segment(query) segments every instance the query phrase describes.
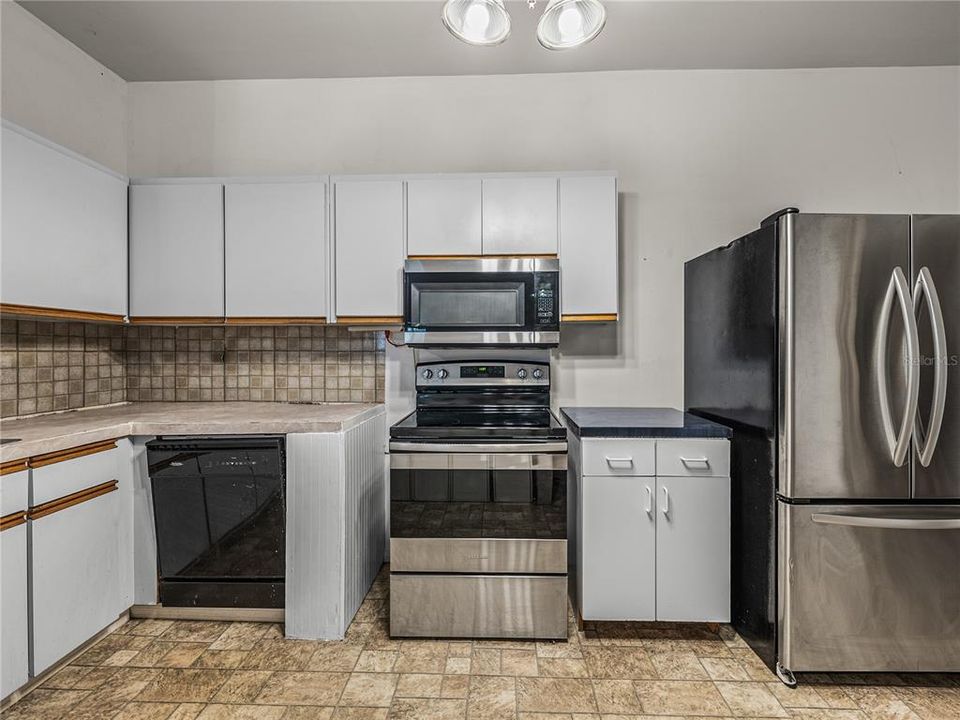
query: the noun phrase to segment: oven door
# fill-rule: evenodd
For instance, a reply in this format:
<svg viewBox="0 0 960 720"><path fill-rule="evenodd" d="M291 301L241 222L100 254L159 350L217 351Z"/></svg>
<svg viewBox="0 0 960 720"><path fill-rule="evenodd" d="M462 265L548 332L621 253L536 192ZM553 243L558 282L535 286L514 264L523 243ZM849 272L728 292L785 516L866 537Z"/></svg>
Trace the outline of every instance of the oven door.
<svg viewBox="0 0 960 720"><path fill-rule="evenodd" d="M566 453L527 450L504 452L448 452L449 446L439 446L445 449L437 452L411 452L390 450L391 517L391 572L565 573L567 528ZM553 443L545 447L558 447L566 443Z"/></svg>
<svg viewBox="0 0 960 720"><path fill-rule="evenodd" d="M404 309L405 343L419 346L530 345L553 346L559 342L558 325L559 272L539 270L538 260L478 259L450 261L407 261L404 275Z"/></svg>

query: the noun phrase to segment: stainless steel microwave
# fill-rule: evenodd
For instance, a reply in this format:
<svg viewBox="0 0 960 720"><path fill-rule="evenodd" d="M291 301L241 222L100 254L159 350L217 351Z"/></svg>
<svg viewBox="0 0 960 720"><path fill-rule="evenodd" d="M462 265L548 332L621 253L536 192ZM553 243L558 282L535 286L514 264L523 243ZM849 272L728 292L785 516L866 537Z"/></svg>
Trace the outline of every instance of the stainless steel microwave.
<svg viewBox="0 0 960 720"><path fill-rule="evenodd" d="M559 344L560 309L559 260L543 258L477 258L453 260L407 260L404 273L404 339L407 345L446 347L525 345L550 348Z"/></svg>

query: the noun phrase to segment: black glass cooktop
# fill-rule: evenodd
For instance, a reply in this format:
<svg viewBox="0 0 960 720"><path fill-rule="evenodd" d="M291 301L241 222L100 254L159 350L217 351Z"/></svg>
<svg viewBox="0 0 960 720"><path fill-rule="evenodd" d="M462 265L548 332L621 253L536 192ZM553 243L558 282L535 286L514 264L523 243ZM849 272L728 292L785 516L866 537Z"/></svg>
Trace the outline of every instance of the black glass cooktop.
<svg viewBox="0 0 960 720"><path fill-rule="evenodd" d="M480 439L517 439L562 440L566 438L566 430L548 408L466 408L444 409L421 409L413 412L390 428L390 437L397 439L411 439L460 440L473 438Z"/></svg>

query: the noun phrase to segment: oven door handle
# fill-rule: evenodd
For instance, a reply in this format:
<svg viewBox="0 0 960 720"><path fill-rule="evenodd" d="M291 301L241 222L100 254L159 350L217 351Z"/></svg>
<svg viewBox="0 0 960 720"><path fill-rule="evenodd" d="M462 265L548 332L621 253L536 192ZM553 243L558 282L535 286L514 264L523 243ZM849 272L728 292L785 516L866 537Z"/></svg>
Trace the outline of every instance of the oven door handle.
<svg viewBox="0 0 960 720"><path fill-rule="evenodd" d="M567 453L567 441L553 442L523 443L448 443L402 442L391 441L389 445L390 452L431 453L463 454L474 453L490 454L495 453L513 453L529 455L536 455L544 453Z"/></svg>
<svg viewBox="0 0 960 720"><path fill-rule="evenodd" d="M548 471L567 470L567 455L563 453L504 453L488 454L468 453L464 454L452 453L402 453L392 452L390 456L390 470L447 470L451 471L470 470L495 470Z"/></svg>

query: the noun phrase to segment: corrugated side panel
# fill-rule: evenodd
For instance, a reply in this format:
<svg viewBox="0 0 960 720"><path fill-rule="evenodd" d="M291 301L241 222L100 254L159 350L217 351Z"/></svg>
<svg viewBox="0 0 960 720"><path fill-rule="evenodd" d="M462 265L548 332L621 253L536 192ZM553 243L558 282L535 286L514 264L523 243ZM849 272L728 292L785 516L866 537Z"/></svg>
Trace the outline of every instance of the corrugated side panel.
<svg viewBox="0 0 960 720"><path fill-rule="evenodd" d="M383 564L385 540L385 517L384 506L385 484L383 456L383 444L386 431L384 413L348 430L344 434L344 631L354 616Z"/></svg>
<svg viewBox="0 0 960 720"><path fill-rule="evenodd" d="M342 601L343 555L342 452L342 435L337 433L322 434L289 434L286 441L287 463L287 520L285 630L287 637L318 640L341 638L345 627Z"/></svg>

